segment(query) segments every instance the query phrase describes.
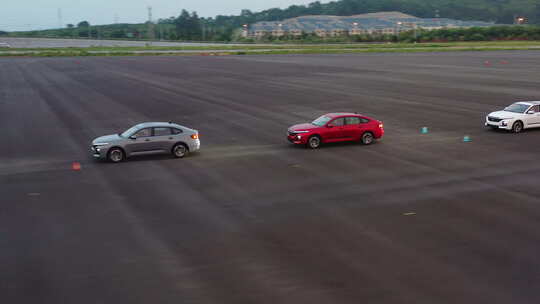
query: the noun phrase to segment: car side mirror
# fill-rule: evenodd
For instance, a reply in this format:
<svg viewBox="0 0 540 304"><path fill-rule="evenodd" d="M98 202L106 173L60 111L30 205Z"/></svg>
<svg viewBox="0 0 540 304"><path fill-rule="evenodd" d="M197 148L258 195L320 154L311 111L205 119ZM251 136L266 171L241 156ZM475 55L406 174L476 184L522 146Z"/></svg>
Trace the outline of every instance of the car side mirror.
<svg viewBox="0 0 540 304"><path fill-rule="evenodd" d="M527 114L535 114L535 112L533 111L527 111L526 115Z"/></svg>
<svg viewBox="0 0 540 304"><path fill-rule="evenodd" d="M138 138L134 136L130 136L129 139L134 140L136 140Z"/></svg>
<svg viewBox="0 0 540 304"><path fill-rule="evenodd" d="M326 126L328 127L326 128L333 128L334 126L330 124Z"/></svg>

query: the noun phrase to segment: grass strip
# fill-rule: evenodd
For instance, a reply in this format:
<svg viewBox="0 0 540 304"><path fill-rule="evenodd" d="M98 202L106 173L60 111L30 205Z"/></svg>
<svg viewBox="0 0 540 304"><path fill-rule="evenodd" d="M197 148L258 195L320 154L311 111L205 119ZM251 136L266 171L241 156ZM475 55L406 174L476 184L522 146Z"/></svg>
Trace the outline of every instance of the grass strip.
<svg viewBox="0 0 540 304"><path fill-rule="evenodd" d="M180 53L172 51L168 52L164 51L158 52L147 51L143 53L136 53L136 51L119 51L117 50L109 52L105 51L94 52L85 50L72 50L38 51L17 52L13 53L9 51L0 51L0 57L79 57L94 56L98 57L115 56L213 56L236 55L269 55L292 54L343 54L366 53L408 53L431 52L450 52L479 51L499 51L540 50L540 46L515 46L499 47L491 45L487 46L476 46L472 47L449 46L439 47L424 47L402 48L367 48L363 49L347 48L336 49L332 48L292 49L279 49L251 50L224 51L192 52Z"/></svg>
<svg viewBox="0 0 540 304"><path fill-rule="evenodd" d="M250 50L273 49L369 49L374 49L431 48L466 47L480 47L484 46L489 47L503 47L512 46L517 47L540 46L540 41L490 41L488 42L459 42L437 43L385 43L368 44L364 43L348 44L272 44L250 45L224 45L202 46L153 46L119 47L108 47L96 46L84 48L77 47L57 48L17 48L9 49L9 51L50 51L55 52L60 50L65 51L79 52L88 51L119 52L142 51L204 51L227 50Z"/></svg>

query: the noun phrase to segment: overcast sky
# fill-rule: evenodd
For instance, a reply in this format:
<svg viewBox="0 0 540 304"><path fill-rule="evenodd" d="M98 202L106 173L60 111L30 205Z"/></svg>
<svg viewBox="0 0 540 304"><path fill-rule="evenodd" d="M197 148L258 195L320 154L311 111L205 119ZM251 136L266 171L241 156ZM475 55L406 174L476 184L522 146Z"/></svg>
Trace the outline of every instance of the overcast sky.
<svg viewBox="0 0 540 304"><path fill-rule="evenodd" d="M83 20L87 20L92 24L107 24L114 23L116 13L120 22L132 23L143 22L147 20L147 7L152 5L154 19L170 17L178 15L181 9L198 12L200 16L213 17L219 14L228 15L240 13L241 9L249 9L253 11L258 11L275 7L285 8L294 4L307 4L316 0L0 0L0 30L22 30L52 28L59 27L58 9L61 8L62 21L64 25L70 23L75 24Z"/></svg>

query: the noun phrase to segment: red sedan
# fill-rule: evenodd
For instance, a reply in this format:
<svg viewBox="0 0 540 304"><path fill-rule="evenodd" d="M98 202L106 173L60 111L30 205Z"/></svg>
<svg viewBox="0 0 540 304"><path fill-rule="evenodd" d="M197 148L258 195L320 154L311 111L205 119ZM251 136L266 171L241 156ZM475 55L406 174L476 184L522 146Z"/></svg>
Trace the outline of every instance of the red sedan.
<svg viewBox="0 0 540 304"><path fill-rule="evenodd" d="M305 123L292 126L288 130L288 140L295 144L307 145L307 147L314 149L318 148L322 143L326 143L348 141L358 141L366 145L373 143L375 139L380 139L384 134L384 130L382 122L372 118L354 113L330 113L322 116L310 123Z"/></svg>

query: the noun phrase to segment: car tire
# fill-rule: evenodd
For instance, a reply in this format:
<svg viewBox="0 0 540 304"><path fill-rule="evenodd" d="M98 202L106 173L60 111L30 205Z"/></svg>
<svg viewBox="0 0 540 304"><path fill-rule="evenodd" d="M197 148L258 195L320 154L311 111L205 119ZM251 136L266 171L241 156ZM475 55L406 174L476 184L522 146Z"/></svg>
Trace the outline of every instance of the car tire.
<svg viewBox="0 0 540 304"><path fill-rule="evenodd" d="M362 133L361 142L364 145L369 145L373 143L375 139L374 140L374 135L370 132L365 132L363 135Z"/></svg>
<svg viewBox="0 0 540 304"><path fill-rule="evenodd" d="M512 132L515 133L521 133L519 132L523 131L523 123L520 121L516 121L512 126Z"/></svg>
<svg viewBox="0 0 540 304"><path fill-rule="evenodd" d="M125 159L125 155L124 151L120 148L114 147L116 148L111 148L108 153L107 158L110 162L114 163L118 163L123 161Z"/></svg>
<svg viewBox="0 0 540 304"><path fill-rule="evenodd" d="M188 147L184 144L178 143L180 144L176 144L172 149L172 153L175 158L182 158L188 155L189 154L189 150Z"/></svg>
<svg viewBox="0 0 540 304"><path fill-rule="evenodd" d="M321 139L319 136L315 135L309 138L307 143L307 147L311 149L316 149L320 147L321 143Z"/></svg>

